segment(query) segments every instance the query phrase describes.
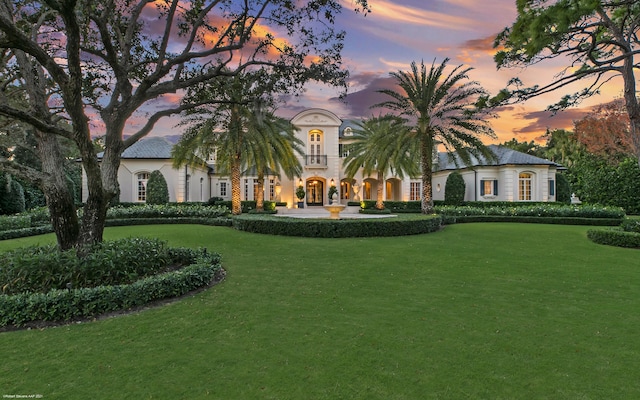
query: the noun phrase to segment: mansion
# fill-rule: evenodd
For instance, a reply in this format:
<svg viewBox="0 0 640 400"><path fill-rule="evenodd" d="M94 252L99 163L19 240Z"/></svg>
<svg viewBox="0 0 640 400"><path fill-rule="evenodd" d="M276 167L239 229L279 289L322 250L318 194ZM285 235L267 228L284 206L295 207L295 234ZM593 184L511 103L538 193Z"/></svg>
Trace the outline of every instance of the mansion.
<svg viewBox="0 0 640 400"><path fill-rule="evenodd" d="M304 200L305 207L321 206L329 203L328 192L330 186L335 185L338 191L340 202L367 200L375 200L378 182L375 176L369 176L359 173L353 179L345 176L343 165L355 125L352 121L343 121L333 113L322 109L308 109L297 114L290 122L299 129L295 133L304 144L306 154L300 157L303 173L292 180L274 175L265 177L264 200L286 202L288 208L296 207L298 200L294 195L298 186L303 186L306 193ZM462 175L466 185L465 201L533 201L552 202L556 200L555 182L556 173L560 166L554 162L491 144L490 149L495 153L497 159L489 161L474 159L473 165L457 165L450 161L446 153L433 154L433 200L444 200L445 183L449 174L457 169ZM123 152L118 174L121 202L146 202L146 183L152 171L159 170L166 179L171 202L206 202L212 197L231 200L231 178L217 173L214 159L210 160L209 168L195 169L184 166L178 169L173 168L171 158L172 144L163 137L149 137L141 140ZM421 177L406 177L402 179L393 176L385 177L383 189L384 199L390 201L403 201L420 200L421 190ZM254 200L256 196L257 178L250 168L242 175L241 196L243 200ZM83 201L87 199L86 178L83 174Z"/></svg>

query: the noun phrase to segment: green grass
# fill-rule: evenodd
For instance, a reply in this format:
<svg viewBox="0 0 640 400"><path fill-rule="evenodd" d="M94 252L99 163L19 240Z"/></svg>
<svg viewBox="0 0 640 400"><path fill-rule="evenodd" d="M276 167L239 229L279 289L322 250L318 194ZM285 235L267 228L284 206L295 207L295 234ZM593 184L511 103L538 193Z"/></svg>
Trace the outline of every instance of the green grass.
<svg viewBox="0 0 640 400"><path fill-rule="evenodd" d="M585 238L588 227L523 224L487 223L447 226L442 232L407 237L340 239L319 239L265 236L220 227L186 226L119 227L106 229L107 238L147 235L165 239L175 246L205 246L222 254L227 280L214 288L172 304L122 317L39 330L0 333L0 394L41 394L46 399L477 399L640 399L640 347L636 345L640 328L640 251L597 245ZM49 236L0 242L0 249L54 239Z"/></svg>

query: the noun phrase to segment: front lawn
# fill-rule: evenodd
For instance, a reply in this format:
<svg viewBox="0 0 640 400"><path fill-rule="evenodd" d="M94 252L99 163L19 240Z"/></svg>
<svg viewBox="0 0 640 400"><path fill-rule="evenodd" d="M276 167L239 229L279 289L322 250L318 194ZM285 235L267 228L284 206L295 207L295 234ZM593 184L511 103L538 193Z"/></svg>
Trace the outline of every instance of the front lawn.
<svg viewBox="0 0 640 400"><path fill-rule="evenodd" d="M586 239L588 227L507 223L455 224L433 234L382 238L322 239L271 236L237 231L229 228L191 225L166 225L107 228L107 239L146 235L168 241L171 246L205 247L222 255L227 279L212 289L161 307L125 316L47 329L0 333L0 395L41 395L46 399L146 399L473 399L564 398L569 399L640 398L636 371L640 369L640 347L635 346L640 325L640 251L599 245ZM51 235L0 242L0 250L54 240Z"/></svg>

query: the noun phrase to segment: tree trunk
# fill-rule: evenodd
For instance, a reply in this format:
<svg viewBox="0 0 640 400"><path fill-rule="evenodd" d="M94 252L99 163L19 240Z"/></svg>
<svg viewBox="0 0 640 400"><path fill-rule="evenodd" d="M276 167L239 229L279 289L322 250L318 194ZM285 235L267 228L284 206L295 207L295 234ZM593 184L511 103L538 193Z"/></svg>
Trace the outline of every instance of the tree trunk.
<svg viewBox="0 0 640 400"><path fill-rule="evenodd" d="M241 204L241 173L240 168L241 168L239 155L232 160L231 171L231 180L232 202L232 215L239 215L242 213Z"/></svg>
<svg viewBox="0 0 640 400"><path fill-rule="evenodd" d="M634 67L632 58L629 57L625 59L622 73L624 84L624 95L625 103L630 122L630 131L634 153L640 167L640 107L636 94L635 78L633 69Z"/></svg>
<svg viewBox="0 0 640 400"><path fill-rule="evenodd" d="M264 211L264 184L265 180L264 178L264 174L258 171L257 184L256 205L256 210L261 212Z"/></svg>
<svg viewBox="0 0 640 400"><path fill-rule="evenodd" d="M64 166L64 161L57 137L53 135L41 132L36 132L37 149L44 173L41 187L45 196L53 229L56 235L59 250L67 250L72 248L76 245L79 234L79 223L76 210L74 197L67 181Z"/></svg>
<svg viewBox="0 0 640 400"><path fill-rule="evenodd" d="M83 164L87 178L88 196L83 211L82 223L77 248L81 249L102 241L108 207L112 199L119 195L119 184L117 179L123 145L117 133L107 133L106 138L106 148L102 160L98 163L92 149L91 141L82 143L81 152L83 156Z"/></svg>
<svg viewBox="0 0 640 400"><path fill-rule="evenodd" d="M434 205L432 195L432 174L433 140L428 134L423 134L420 140L421 152L422 185L421 208L422 214L434 214Z"/></svg>
<svg viewBox="0 0 640 400"><path fill-rule="evenodd" d="M382 171L378 171L377 182L378 180L377 187L377 198L375 207L379 210L383 210L384 208L384 197L383 193L384 177Z"/></svg>

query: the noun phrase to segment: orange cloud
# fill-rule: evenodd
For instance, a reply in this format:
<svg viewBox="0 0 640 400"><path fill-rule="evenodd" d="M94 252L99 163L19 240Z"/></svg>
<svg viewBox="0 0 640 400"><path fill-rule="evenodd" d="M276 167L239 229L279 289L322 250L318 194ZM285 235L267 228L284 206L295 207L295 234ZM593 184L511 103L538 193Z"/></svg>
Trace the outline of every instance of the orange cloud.
<svg viewBox="0 0 640 400"><path fill-rule="evenodd" d="M395 4L389 1L382 0L371 3L372 11L374 16L400 23L406 23L458 30L468 30L472 26L476 24L475 20L469 18L461 17L433 11Z"/></svg>

